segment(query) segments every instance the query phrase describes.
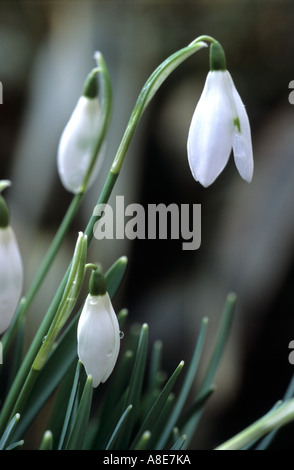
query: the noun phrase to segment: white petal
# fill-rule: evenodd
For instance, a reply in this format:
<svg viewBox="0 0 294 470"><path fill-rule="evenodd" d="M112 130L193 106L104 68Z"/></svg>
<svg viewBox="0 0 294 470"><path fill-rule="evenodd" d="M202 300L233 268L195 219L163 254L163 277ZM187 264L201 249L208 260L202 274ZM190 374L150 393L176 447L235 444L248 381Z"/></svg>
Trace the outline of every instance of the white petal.
<svg viewBox="0 0 294 470"><path fill-rule="evenodd" d="M233 96L235 104L236 112L235 118L237 116L239 120L240 126L240 132L235 132L233 143L233 150L235 163L241 177L249 183L252 180L254 167L252 144L250 125L247 113L244 105L238 92L235 87L232 79L231 79L233 90Z"/></svg>
<svg viewBox="0 0 294 470"><path fill-rule="evenodd" d="M227 163L231 152L234 132L232 104L230 98L230 83L228 79L228 71L214 71L208 73L204 89L195 110L191 123L189 131L187 147L189 164L194 178L206 187L213 183L222 171Z"/></svg>
<svg viewBox="0 0 294 470"><path fill-rule="evenodd" d="M110 300L109 296L107 293L101 298L104 304L104 308L108 311L112 325L114 333L113 338L113 346L111 350L111 355L109 352L108 355L109 359L108 366L105 370L104 376L101 380L102 384L108 379L112 372L116 363L120 347L120 333L118 321Z"/></svg>
<svg viewBox="0 0 294 470"><path fill-rule="evenodd" d="M61 136L58 148L57 157L57 165L60 178L65 188L76 194L82 183L88 168L97 136L99 131L100 121L100 107L98 99L91 99L81 96ZM98 156L89 181L88 187L93 183L101 166L105 149L106 148L102 148Z"/></svg>
<svg viewBox="0 0 294 470"><path fill-rule="evenodd" d="M0 334L4 332L9 327L21 296L23 284L23 268L22 261L16 238L12 229L9 225L8 227L0 229Z"/></svg>
<svg viewBox="0 0 294 470"><path fill-rule="evenodd" d="M87 375L91 375L93 379L93 386L97 387L100 382L105 382L110 375L116 362L120 346L119 325L114 311L107 293L103 296L94 296L88 295L78 325L78 355L85 368Z"/></svg>

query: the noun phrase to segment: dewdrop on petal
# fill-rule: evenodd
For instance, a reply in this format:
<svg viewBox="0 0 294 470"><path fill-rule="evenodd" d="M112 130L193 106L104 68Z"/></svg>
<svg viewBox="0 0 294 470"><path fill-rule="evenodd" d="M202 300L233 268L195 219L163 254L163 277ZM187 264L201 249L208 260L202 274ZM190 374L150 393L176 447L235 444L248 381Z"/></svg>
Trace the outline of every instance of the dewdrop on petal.
<svg viewBox="0 0 294 470"><path fill-rule="evenodd" d="M75 108L60 138L57 154L57 165L59 176L64 187L69 191L75 194L84 189L83 184L89 168L97 140L101 124L101 110L98 96L97 69L94 69L88 76L85 82L83 94L79 99ZM105 152L105 142L99 152L95 157L95 162L90 175L87 185L87 189L91 186L98 174L102 164Z"/></svg>
<svg viewBox="0 0 294 470"><path fill-rule="evenodd" d="M23 284L23 269L22 260L15 235L13 230L9 224L9 211L5 201L0 194L0 334L2 334L9 326L13 318L21 296Z"/></svg>
<svg viewBox="0 0 294 470"><path fill-rule="evenodd" d="M224 50L218 42L214 42L210 47L210 71L207 76L204 89L194 112L189 131L187 146L189 165L194 178L206 187L213 183L226 166L232 149L234 155L235 163L241 177L249 183L253 175L253 156L250 126L246 110L236 89L230 74L226 69Z"/></svg>
<svg viewBox="0 0 294 470"><path fill-rule="evenodd" d="M93 381L93 387L97 387L101 382L103 383L108 379L112 372L116 363L120 347L120 334L118 321L107 292L105 279L101 272L97 269L92 271L89 284L89 293L86 299L79 321L77 330L78 356L85 368L87 375L92 377Z"/></svg>

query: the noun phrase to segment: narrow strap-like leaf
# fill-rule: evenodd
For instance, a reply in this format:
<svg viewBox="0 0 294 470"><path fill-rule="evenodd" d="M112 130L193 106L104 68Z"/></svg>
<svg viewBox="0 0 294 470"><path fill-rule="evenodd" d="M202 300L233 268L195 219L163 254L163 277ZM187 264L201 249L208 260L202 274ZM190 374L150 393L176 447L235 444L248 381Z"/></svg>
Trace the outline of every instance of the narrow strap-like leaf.
<svg viewBox="0 0 294 470"><path fill-rule="evenodd" d="M109 268L105 275L107 288L108 293L111 298L113 298L119 287L125 274L125 273L127 266L127 258L126 256L122 256Z"/></svg>
<svg viewBox="0 0 294 470"><path fill-rule="evenodd" d="M134 450L145 450L149 447L148 445L152 435L150 431L146 430L141 436L136 445L134 448Z"/></svg>
<svg viewBox="0 0 294 470"><path fill-rule="evenodd" d="M178 366L157 398L154 404L148 414L136 436L135 440L131 446L131 449L136 447L144 432L148 430L152 432L153 427L156 422L171 391L174 386L177 379L184 366L183 360Z"/></svg>
<svg viewBox="0 0 294 470"><path fill-rule="evenodd" d="M81 367L81 362L79 361L78 360L76 370L72 387L68 403L68 405L66 413L64 420L58 447L59 450L62 449L67 433L68 434L69 430L69 426L71 415L72 417L74 401L76 396L78 385Z"/></svg>
<svg viewBox="0 0 294 470"><path fill-rule="evenodd" d="M91 407L93 391L92 379L90 375L86 381L79 405L75 420L69 437L67 443L65 447L66 450L81 450L83 447L84 440L89 419Z"/></svg>
<svg viewBox="0 0 294 470"><path fill-rule="evenodd" d="M202 322L200 330L195 347L191 362L186 375L184 383L182 387L174 409L163 431L159 441L157 444L156 449L163 449L167 443L173 428L177 421L183 408L195 378L195 376L199 363L203 347L206 331L208 321L205 317Z"/></svg>
<svg viewBox="0 0 294 470"><path fill-rule="evenodd" d="M132 405L129 405L122 415L115 428L107 444L105 449L108 450L112 449L118 436L125 431L125 425L126 419L128 415L131 411L133 407Z"/></svg>
<svg viewBox="0 0 294 470"><path fill-rule="evenodd" d="M20 414L17 413L11 420L7 426L0 440L0 450L4 450L8 444L9 442L10 437L15 427L19 421L20 419Z"/></svg>
<svg viewBox="0 0 294 470"><path fill-rule="evenodd" d="M155 341L153 345L150 363L148 386L148 392L150 393L155 392L158 386L158 377L160 369L161 364L162 348L162 342L158 340L156 341Z"/></svg>
<svg viewBox="0 0 294 470"><path fill-rule="evenodd" d="M231 327L236 301L236 294L231 293L227 296L222 315L219 328L216 339L215 345L202 383L195 401L202 400L207 394L211 388L213 380L222 357L225 346L226 346ZM204 407L201 407L194 415L185 428L185 432L187 436L185 445L187 447L195 431L203 413Z"/></svg>
<svg viewBox="0 0 294 470"><path fill-rule="evenodd" d="M221 319L221 321L214 349L204 378L201 386L199 392L198 396L200 396L209 389L212 383L217 369L227 342L231 327L236 301L236 294L230 293L227 297Z"/></svg>
<svg viewBox="0 0 294 470"><path fill-rule="evenodd" d="M40 445L39 450L52 450L53 446L53 436L51 431L50 430L46 430L44 434Z"/></svg>
<svg viewBox="0 0 294 470"><path fill-rule="evenodd" d="M182 435L182 436L178 438L171 448L171 450L181 450L183 447L185 443L186 439L186 435Z"/></svg>
<svg viewBox="0 0 294 470"><path fill-rule="evenodd" d="M128 427L126 431L119 441L118 449L126 449L128 446L138 412L143 381L145 370L147 354L148 338L148 324L142 324L138 347L133 370L130 381L128 392L126 398L126 406L133 404L133 412L128 417Z"/></svg>

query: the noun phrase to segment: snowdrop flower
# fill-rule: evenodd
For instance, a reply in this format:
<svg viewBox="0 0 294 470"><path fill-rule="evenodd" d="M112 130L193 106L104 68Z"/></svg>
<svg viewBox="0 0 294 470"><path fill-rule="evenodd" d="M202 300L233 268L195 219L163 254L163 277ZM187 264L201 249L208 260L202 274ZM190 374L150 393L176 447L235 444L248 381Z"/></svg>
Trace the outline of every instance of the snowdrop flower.
<svg viewBox="0 0 294 470"><path fill-rule="evenodd" d="M97 96L97 83L96 68L89 75L85 83L83 94L79 99L75 108L60 138L57 154L57 165L60 178L63 185L67 190L75 194L79 192L83 187L84 179L87 175L97 140L101 123L101 110L99 100ZM105 151L105 145L102 145L99 153L96 157L87 186L88 189L96 178L102 163Z"/></svg>
<svg viewBox="0 0 294 470"><path fill-rule="evenodd" d="M16 238L13 230L9 224L9 212L4 198L0 194L0 334L2 334L10 325L20 299L23 285L23 268L22 261Z"/></svg>
<svg viewBox="0 0 294 470"><path fill-rule="evenodd" d="M114 368L118 355L120 347L120 334L118 321L106 289L106 281L101 273L98 269L92 271L89 286L89 292L80 317L77 330L78 348L78 355L85 368L87 375L92 377L93 381L93 387L97 387L101 382L103 383L108 379Z"/></svg>
<svg viewBox="0 0 294 470"><path fill-rule="evenodd" d="M189 131L187 145L189 165L194 178L206 187L213 183L223 170L227 163L232 149L236 166L242 178L249 183L253 177L253 157L250 126L246 110L236 89L230 74L226 69L225 57L223 49L217 41L210 45L210 68L203 91L193 115Z"/></svg>

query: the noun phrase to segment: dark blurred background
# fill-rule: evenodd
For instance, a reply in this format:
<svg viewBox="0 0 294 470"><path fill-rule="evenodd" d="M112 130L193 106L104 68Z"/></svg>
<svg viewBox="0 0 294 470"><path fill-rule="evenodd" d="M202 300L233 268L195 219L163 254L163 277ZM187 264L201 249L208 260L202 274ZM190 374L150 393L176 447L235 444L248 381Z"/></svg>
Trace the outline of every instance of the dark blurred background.
<svg viewBox="0 0 294 470"><path fill-rule="evenodd" d="M117 195L125 195L125 205L135 202L145 206L150 203L202 204L202 244L198 251L183 251L180 242L175 240L93 240L89 255L90 261L100 261L106 270L120 255L127 255L129 260L127 275L114 303L117 310L125 306L130 310L129 322L148 322L152 341L162 338L164 368L171 372L182 358L189 362L202 317L209 316L206 358L213 342L227 293L234 290L238 298L233 330L216 379L217 391L212 398L191 447L195 449L211 449L267 412L283 395L293 373L293 366L288 363L288 343L294 339L294 226L293 207L294 185L294 107L288 101L290 81L294 79L294 4L292 0L272 1L253 0L201 1L6 1L0 0L0 79L3 85L3 103L0 107L0 178L12 180L12 186L5 192L11 211L11 222L17 235L24 260L26 290L72 198L61 186L56 169L56 153L59 137L79 97L85 77L94 65L93 54L96 49L103 53L112 78L114 97L113 117L107 140L107 157L98 180L88 193L61 251L28 315L27 342L34 333L70 259L78 231L84 229L95 205L137 97L146 79L166 57L204 33L221 41L226 53L227 65L245 105L251 122L255 164L254 181L249 185L239 177L232 158L219 179L206 190L193 180L188 166L186 143L190 121L208 71L208 50L203 49L189 59L169 77L148 107L133 140L111 200ZM292 449L294 426L288 425L278 436L272 449Z"/></svg>

